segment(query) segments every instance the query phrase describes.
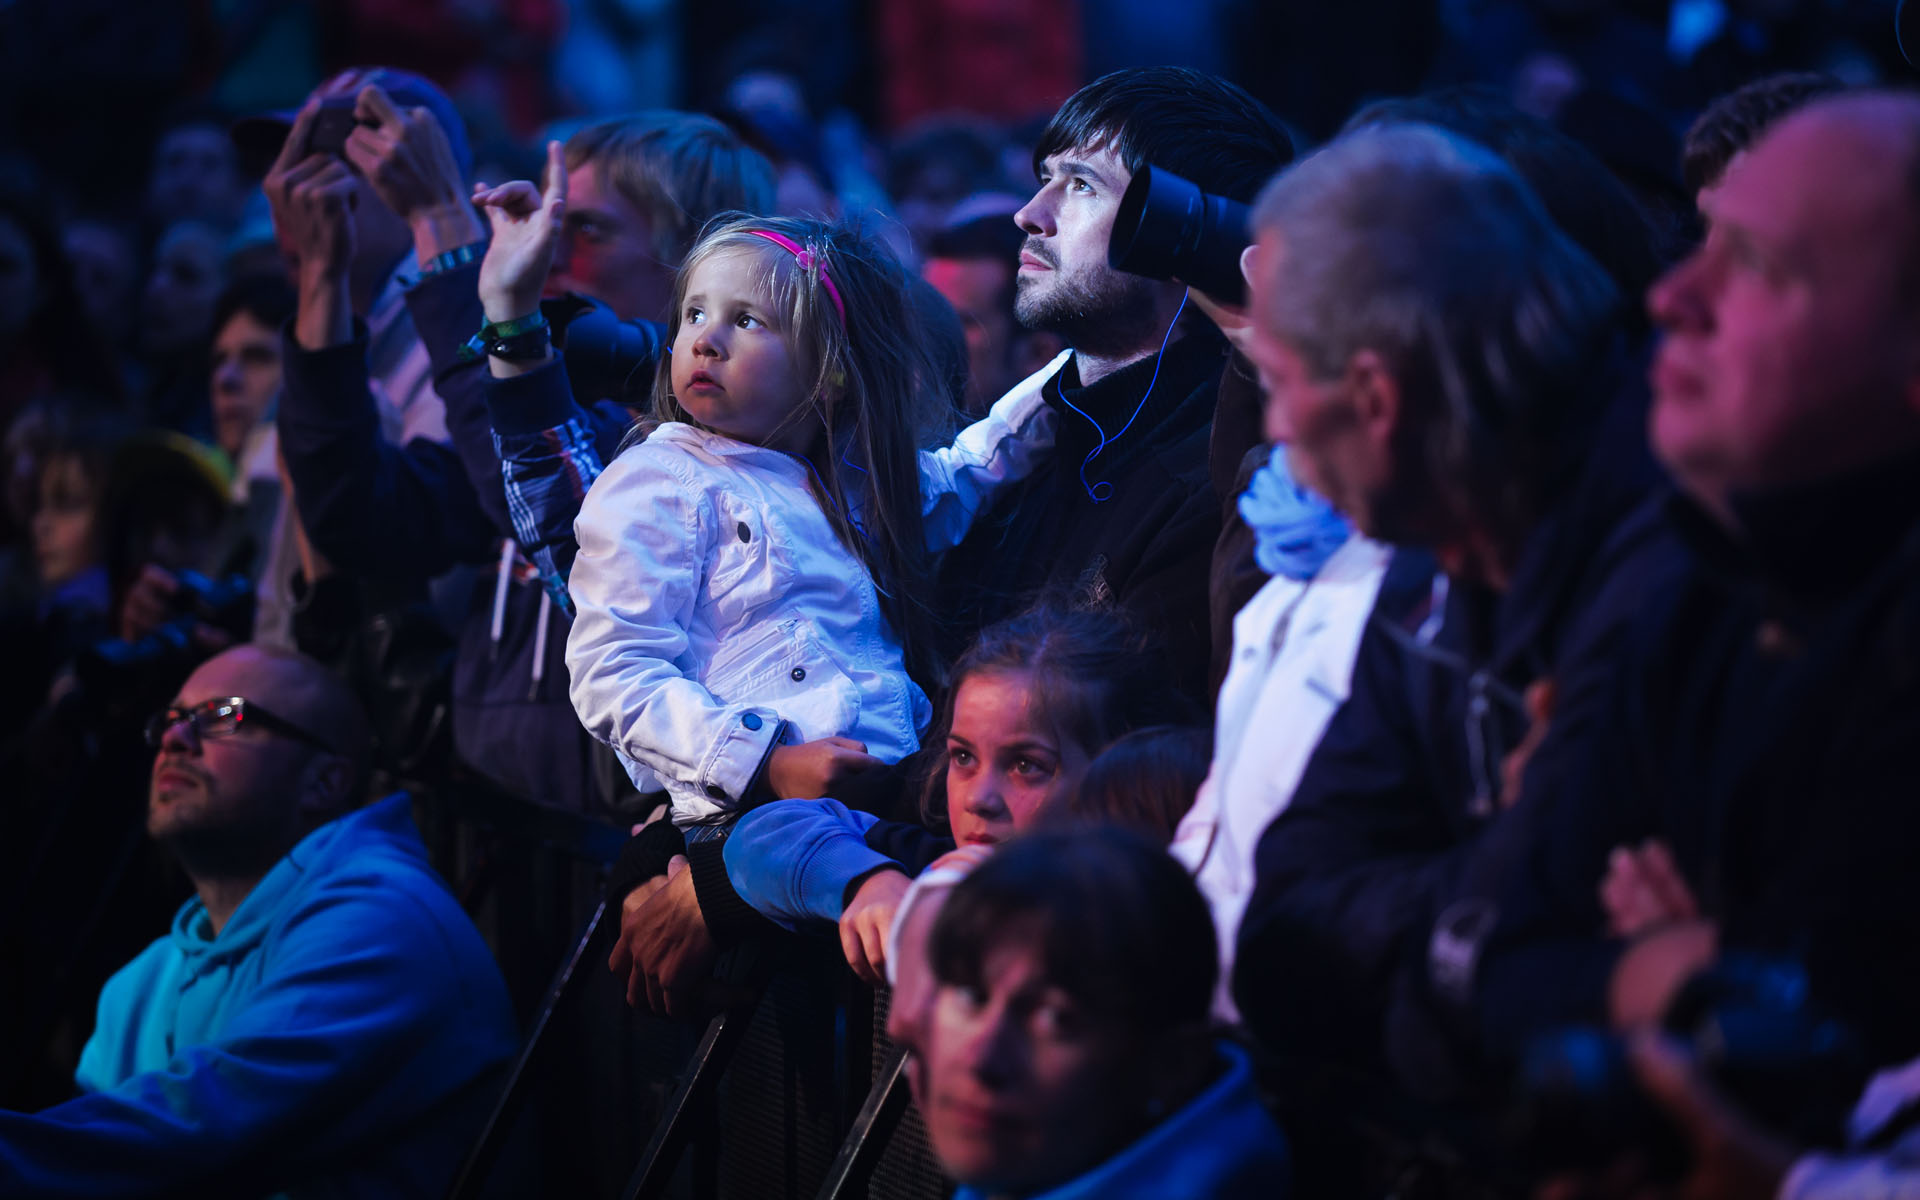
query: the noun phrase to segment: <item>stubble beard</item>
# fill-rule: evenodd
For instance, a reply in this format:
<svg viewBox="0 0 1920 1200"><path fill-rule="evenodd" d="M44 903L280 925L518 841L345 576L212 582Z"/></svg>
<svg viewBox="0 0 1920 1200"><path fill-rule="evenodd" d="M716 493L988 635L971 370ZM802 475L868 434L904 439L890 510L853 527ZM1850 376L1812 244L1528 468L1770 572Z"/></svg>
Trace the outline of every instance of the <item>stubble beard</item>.
<svg viewBox="0 0 1920 1200"><path fill-rule="evenodd" d="M1022 274L1016 277L1015 315L1024 329L1059 334L1074 350L1093 355L1123 356L1145 347L1151 349L1161 335L1156 314L1156 283L1144 278L1102 268L1083 268L1069 275L1056 268L1044 274Z"/></svg>

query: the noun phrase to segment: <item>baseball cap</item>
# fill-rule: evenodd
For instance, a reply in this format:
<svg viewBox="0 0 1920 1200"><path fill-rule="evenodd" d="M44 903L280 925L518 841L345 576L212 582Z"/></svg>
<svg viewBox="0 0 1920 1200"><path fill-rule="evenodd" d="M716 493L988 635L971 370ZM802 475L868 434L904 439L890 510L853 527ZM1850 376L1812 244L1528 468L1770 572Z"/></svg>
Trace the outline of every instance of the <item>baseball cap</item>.
<svg viewBox="0 0 1920 1200"><path fill-rule="evenodd" d="M448 95L422 76L396 68L373 66L348 68L321 84L312 94L324 98L356 96L366 86L380 86L398 108L423 107L433 115L445 133L462 176L471 176L472 153L463 121ZM229 131L244 168L255 175L263 174L279 153L300 109L294 108L253 115L234 121Z"/></svg>

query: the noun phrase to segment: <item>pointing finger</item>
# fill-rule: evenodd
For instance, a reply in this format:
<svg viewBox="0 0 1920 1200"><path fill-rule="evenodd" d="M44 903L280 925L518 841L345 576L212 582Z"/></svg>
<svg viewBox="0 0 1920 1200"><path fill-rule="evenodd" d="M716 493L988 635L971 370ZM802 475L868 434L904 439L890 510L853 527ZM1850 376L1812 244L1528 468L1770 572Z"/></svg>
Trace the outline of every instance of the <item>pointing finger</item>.
<svg viewBox="0 0 1920 1200"><path fill-rule="evenodd" d="M543 206L551 207L557 204L564 204L568 196L569 185L562 144L555 139L547 143L547 165Z"/></svg>

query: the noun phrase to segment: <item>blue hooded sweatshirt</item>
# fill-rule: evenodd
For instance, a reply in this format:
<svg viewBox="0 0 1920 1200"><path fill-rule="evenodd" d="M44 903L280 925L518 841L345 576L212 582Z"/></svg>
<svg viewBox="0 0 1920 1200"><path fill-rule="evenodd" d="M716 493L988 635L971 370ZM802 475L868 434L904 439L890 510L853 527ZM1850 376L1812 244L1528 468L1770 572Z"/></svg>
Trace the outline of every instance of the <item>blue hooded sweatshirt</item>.
<svg viewBox="0 0 1920 1200"><path fill-rule="evenodd" d="M1289 1191L1290 1161L1285 1138L1258 1098L1250 1064L1243 1050L1222 1041L1217 1045L1228 1066L1222 1075L1196 1097L1117 1154L1078 1177L1025 1200L1215 1200L1284 1200ZM992 1193L961 1186L954 1200L987 1200Z"/></svg>
<svg viewBox="0 0 1920 1200"><path fill-rule="evenodd" d="M181 908L171 931L110 979L100 997L97 1029L83 1052L76 1079L86 1095L36 1114L0 1113L0 1194L120 1197L194 1194L359 1197L441 1194L495 1099L501 1070L518 1049L514 1017L501 977L476 929L430 866L404 795L396 795L312 831L268 873L214 937L198 898Z"/></svg>

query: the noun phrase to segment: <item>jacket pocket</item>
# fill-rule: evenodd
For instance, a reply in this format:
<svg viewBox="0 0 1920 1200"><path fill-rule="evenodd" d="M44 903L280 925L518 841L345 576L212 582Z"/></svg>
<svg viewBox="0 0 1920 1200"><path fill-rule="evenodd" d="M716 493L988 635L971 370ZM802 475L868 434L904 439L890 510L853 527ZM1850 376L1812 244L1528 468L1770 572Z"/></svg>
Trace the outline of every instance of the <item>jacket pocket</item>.
<svg viewBox="0 0 1920 1200"><path fill-rule="evenodd" d="M794 741L849 734L857 724L861 705L857 686L826 652L805 620L795 617L747 629L719 646L701 679L703 686L721 703L771 707L794 726Z"/></svg>
<svg viewBox="0 0 1920 1200"><path fill-rule="evenodd" d="M718 526L714 553L705 586L714 629L722 631L742 628L756 610L789 592L795 575L791 557L782 544L781 532L764 509L722 492L714 497Z"/></svg>

